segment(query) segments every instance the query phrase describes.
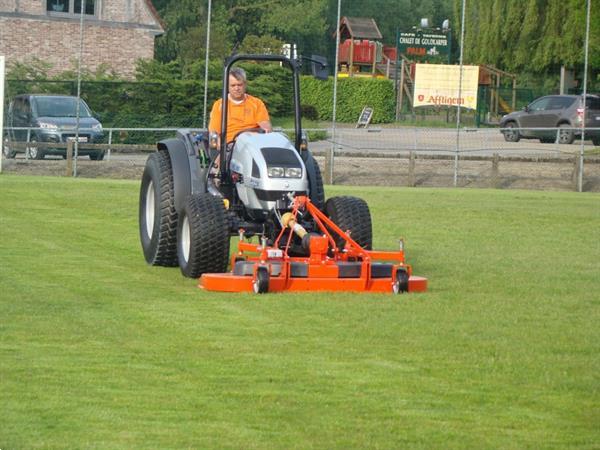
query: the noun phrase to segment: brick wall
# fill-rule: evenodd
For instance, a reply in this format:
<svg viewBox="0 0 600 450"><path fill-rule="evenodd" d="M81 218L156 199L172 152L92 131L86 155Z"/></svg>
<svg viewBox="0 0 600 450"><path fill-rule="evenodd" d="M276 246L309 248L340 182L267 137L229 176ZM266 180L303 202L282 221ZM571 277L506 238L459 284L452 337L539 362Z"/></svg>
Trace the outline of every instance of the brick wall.
<svg viewBox="0 0 600 450"><path fill-rule="evenodd" d="M133 78L136 59L151 59L154 55L154 36L162 31L162 25L158 22L146 0L96 0L97 16L92 18L86 18L84 29L84 46L82 67L93 72L102 64L118 74L128 78ZM15 61L26 62L35 58L52 63L51 75L70 69L75 69L79 50L79 17L71 15L48 15L46 11L46 0L0 0L0 55L5 55L8 66Z"/></svg>
<svg viewBox="0 0 600 450"><path fill-rule="evenodd" d="M76 61L79 51L79 21L28 20L28 19L0 17L0 54L5 54L8 66L13 61L25 62L35 57L53 64L51 75L70 69L76 69ZM134 73L135 61L140 58L153 58L154 36L150 31L137 28L104 27L87 23L84 32L84 43L82 67L93 72L103 63L121 76L132 78Z"/></svg>

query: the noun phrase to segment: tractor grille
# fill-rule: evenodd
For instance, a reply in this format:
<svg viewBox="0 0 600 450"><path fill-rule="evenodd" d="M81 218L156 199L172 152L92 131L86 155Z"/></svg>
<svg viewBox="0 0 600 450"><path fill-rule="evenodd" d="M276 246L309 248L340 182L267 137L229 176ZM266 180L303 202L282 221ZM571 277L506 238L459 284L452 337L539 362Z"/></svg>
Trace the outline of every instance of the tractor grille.
<svg viewBox="0 0 600 450"><path fill-rule="evenodd" d="M274 201L286 199L288 194L291 191L270 191L258 189L255 189L255 192L258 199L262 201ZM296 192L296 195L306 195L306 192L302 191L303 192Z"/></svg>

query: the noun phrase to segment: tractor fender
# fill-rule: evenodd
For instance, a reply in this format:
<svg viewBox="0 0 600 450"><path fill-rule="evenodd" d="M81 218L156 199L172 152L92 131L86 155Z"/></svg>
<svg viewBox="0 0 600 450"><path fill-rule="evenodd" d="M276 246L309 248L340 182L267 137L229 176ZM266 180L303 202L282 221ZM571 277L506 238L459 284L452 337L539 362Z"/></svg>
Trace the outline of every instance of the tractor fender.
<svg viewBox="0 0 600 450"><path fill-rule="evenodd" d="M170 158L173 174L174 186L175 208L177 212L181 211L184 207L187 199L191 194L196 193L206 192L206 187L203 181L203 171L199 165L196 153L191 145L186 145L186 141L178 137L160 141L157 145L159 151L164 151L168 152Z"/></svg>

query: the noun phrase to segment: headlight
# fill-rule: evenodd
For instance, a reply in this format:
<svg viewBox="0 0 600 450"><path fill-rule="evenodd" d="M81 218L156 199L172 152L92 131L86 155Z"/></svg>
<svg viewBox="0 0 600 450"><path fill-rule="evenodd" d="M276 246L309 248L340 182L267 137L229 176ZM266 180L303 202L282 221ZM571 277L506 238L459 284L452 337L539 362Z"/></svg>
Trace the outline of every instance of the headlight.
<svg viewBox="0 0 600 450"><path fill-rule="evenodd" d="M285 168L285 177L292 178L301 178L302 176L302 169L300 168L293 167L291 168Z"/></svg>
<svg viewBox="0 0 600 450"><path fill-rule="evenodd" d="M51 123L41 122L40 121L39 126L40 128L45 129L55 130L58 128L57 125Z"/></svg>
<svg viewBox="0 0 600 450"><path fill-rule="evenodd" d="M102 131L102 126L99 122L98 124L92 125L92 130L97 131Z"/></svg>
<svg viewBox="0 0 600 450"><path fill-rule="evenodd" d="M271 178L302 178L302 169L298 167L289 167L283 168L285 167L270 166L267 170L268 176Z"/></svg>
<svg viewBox="0 0 600 450"><path fill-rule="evenodd" d="M285 172L283 167L268 167L268 171L267 172L269 177L272 178L280 178L284 177Z"/></svg>

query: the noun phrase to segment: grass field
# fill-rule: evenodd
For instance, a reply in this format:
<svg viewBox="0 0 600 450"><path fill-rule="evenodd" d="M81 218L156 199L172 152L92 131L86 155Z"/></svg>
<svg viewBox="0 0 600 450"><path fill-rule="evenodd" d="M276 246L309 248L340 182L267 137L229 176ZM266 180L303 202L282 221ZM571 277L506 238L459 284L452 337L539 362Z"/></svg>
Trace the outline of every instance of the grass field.
<svg viewBox="0 0 600 450"><path fill-rule="evenodd" d="M600 243L600 196L592 194L486 190L327 187L327 195L346 193L366 198L372 211L376 249L395 249L400 235L406 238L407 256L416 273L429 278L430 292L398 296L353 294L218 294L199 291L194 280L184 279L177 270L146 266L138 243L137 212L139 182L2 175L0 183L0 449L123 448L348 449L393 448L600 448Z"/></svg>

